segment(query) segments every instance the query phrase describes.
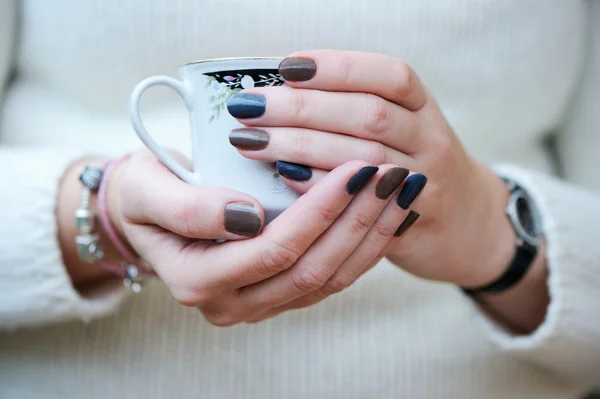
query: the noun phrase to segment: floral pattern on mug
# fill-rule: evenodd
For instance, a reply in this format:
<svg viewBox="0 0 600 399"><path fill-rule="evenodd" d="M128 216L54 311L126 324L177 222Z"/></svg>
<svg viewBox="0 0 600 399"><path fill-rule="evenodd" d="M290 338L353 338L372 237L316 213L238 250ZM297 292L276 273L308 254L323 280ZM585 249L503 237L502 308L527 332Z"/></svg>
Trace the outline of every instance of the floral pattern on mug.
<svg viewBox="0 0 600 399"><path fill-rule="evenodd" d="M273 172L273 179L269 186L270 191L277 194L285 191L289 189L281 179L280 175L277 171L275 163L267 163L266 166L269 171Z"/></svg>
<svg viewBox="0 0 600 399"><path fill-rule="evenodd" d="M212 73L206 73L207 81L206 88L212 87L213 92L209 99L208 107L211 112L209 123L211 123L220 117L221 113L225 111L226 105L229 98L243 90L255 87L282 86L285 82L277 70L266 69L266 70L227 71Z"/></svg>

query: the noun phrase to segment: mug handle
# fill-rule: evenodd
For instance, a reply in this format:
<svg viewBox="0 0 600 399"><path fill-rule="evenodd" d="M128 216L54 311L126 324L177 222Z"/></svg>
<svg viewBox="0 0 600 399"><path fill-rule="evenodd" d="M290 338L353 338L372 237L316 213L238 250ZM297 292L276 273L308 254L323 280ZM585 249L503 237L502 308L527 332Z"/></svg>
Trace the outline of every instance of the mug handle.
<svg viewBox="0 0 600 399"><path fill-rule="evenodd" d="M188 87L185 83L181 81L168 76L154 76L141 81L134 89L131 96L129 105L131 122L135 131L141 140L155 155L159 160L177 176L186 183L199 185L201 180L201 175L196 172L190 172L177 161L155 141L145 128L140 116L139 104L142 96L146 90L154 86L163 85L169 87L179 94L185 105L189 109L191 104Z"/></svg>

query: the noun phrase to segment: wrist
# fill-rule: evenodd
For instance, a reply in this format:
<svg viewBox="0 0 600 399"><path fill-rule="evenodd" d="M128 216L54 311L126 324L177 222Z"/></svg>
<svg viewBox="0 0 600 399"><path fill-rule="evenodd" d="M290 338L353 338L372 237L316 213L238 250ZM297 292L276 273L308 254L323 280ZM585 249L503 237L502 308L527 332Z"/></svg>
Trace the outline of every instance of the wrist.
<svg viewBox="0 0 600 399"><path fill-rule="evenodd" d="M504 181L489 168L482 165L480 171L479 187L486 200L482 202L481 216L476 223L478 224L475 248L479 249L473 252L473 256L468 261L468 273L453 283L466 288L484 286L498 279L508 268L515 254L516 234L505 211L508 203L510 193Z"/></svg>
<svg viewBox="0 0 600 399"><path fill-rule="evenodd" d="M58 237L64 264L74 286L77 290L82 291L88 287L108 280L115 277L99 265L86 263L80 259L75 242L75 238L78 234L74 218L75 212L79 207L82 186L79 180L79 176L85 166L90 165L103 166L104 160L100 158L85 158L71 165L65 172L59 186L57 206L56 210ZM119 259L114 247L107 241L104 233L98 223L97 231L103 244L106 259ZM92 208L96 208L96 196L92 196L89 201Z"/></svg>

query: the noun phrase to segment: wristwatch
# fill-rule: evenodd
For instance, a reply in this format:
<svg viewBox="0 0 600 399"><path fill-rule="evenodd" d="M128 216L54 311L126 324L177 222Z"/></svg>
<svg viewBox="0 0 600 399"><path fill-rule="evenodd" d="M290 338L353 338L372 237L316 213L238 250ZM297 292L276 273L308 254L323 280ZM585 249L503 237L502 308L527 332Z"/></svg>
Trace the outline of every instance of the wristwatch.
<svg viewBox="0 0 600 399"><path fill-rule="evenodd" d="M543 239L541 218L535 203L531 197L527 194L526 190L518 185L515 181L505 178L503 178L510 193L508 202L505 212L511 223L516 235L515 246L515 254L505 273L493 282L485 286L472 289L462 288L464 292L472 296L483 293L500 293L515 285L522 279L533 263L538 253L540 244Z"/></svg>

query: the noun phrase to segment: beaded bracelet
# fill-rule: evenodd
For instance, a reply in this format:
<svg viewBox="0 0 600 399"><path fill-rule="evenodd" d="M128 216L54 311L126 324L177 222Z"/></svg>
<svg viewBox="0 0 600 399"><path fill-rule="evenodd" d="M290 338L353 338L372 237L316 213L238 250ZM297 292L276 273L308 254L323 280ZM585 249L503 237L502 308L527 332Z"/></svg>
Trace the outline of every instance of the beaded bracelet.
<svg viewBox="0 0 600 399"><path fill-rule="evenodd" d="M120 238L109 218L106 200L106 189L109 177L115 166L123 159L108 162L104 170L95 166L86 166L79 177L83 185L80 200L80 206L75 213L75 217L78 234L75 238L77 248L80 259L87 263L99 265L111 273L123 278L123 283L135 293L139 293L143 286L144 280L142 274L153 275L155 274L137 257L130 251ZM99 219L109 239L120 254L126 261L119 265L104 260L104 252L99 235L95 230L95 223L96 213L90 209L90 198L92 194L98 192Z"/></svg>

